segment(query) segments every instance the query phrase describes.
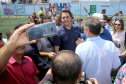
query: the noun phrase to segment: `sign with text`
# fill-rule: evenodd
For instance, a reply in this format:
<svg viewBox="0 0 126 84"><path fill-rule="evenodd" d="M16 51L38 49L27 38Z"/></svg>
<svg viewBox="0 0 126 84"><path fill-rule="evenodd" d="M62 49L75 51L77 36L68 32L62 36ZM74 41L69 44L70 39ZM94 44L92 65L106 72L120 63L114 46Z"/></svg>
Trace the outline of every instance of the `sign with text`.
<svg viewBox="0 0 126 84"><path fill-rule="evenodd" d="M96 5L90 5L90 13L92 16L95 12L96 14Z"/></svg>

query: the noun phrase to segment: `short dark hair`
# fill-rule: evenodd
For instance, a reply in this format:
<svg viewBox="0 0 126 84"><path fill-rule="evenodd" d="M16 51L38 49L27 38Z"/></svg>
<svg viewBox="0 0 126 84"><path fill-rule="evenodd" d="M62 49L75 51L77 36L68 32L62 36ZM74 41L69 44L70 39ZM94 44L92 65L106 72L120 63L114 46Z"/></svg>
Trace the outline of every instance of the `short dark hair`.
<svg viewBox="0 0 126 84"><path fill-rule="evenodd" d="M41 23L43 23L43 20L46 19L51 19L51 16L47 15L43 15L41 18L40 24Z"/></svg>
<svg viewBox="0 0 126 84"><path fill-rule="evenodd" d="M91 17L87 17L85 20L85 29L87 29L88 28L92 34L97 35L99 35L101 30L101 23L98 18L94 16L89 16Z"/></svg>
<svg viewBox="0 0 126 84"><path fill-rule="evenodd" d="M65 12L65 13L69 13L70 17L72 17L72 13L68 10L67 9L63 9L60 13L60 17L62 17L62 13Z"/></svg>
<svg viewBox="0 0 126 84"><path fill-rule="evenodd" d="M103 15L103 20L106 20L107 22L108 18L107 15Z"/></svg>
<svg viewBox="0 0 126 84"><path fill-rule="evenodd" d="M43 7L40 7L40 9L43 9Z"/></svg>
<svg viewBox="0 0 126 84"><path fill-rule="evenodd" d="M20 23L18 24L14 27L14 31L15 30L24 25L24 23Z"/></svg>
<svg viewBox="0 0 126 84"><path fill-rule="evenodd" d="M53 75L54 81L54 83L60 83L58 84L62 83L67 84L65 83L70 84L75 84L80 73L82 68L82 64L80 59L79 56L72 51L68 50L63 50L59 52L54 56L54 58L52 60L52 65L51 63Z"/></svg>
<svg viewBox="0 0 126 84"><path fill-rule="evenodd" d="M106 11L106 9L102 9L102 12Z"/></svg>

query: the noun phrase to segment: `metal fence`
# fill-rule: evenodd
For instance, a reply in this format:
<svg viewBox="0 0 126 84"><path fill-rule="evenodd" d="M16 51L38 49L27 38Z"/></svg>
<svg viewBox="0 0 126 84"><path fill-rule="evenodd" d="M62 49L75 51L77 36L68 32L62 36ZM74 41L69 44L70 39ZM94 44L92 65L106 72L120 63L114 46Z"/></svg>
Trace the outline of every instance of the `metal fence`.
<svg viewBox="0 0 126 84"><path fill-rule="evenodd" d="M13 4L1 5L0 8L0 16L17 16L15 17L20 16L26 16L31 15L34 10L37 14L39 11L41 6L42 8L43 6L44 11L49 11L47 10L51 9L55 11L61 11L63 8L68 9L75 15L78 15L83 16L88 15L88 13L86 13L91 11L91 5L96 5L96 12L101 13L102 8L103 9L106 9L106 14L109 15L113 15L115 13L119 13L119 11L122 11L124 16L125 14L126 16L126 11L125 9L126 5L126 1L116 1L104 2L98 1L100 2L96 1L98 2L93 2L89 1L91 2L86 2L70 3L50 3L34 4Z"/></svg>
<svg viewBox="0 0 126 84"><path fill-rule="evenodd" d="M118 1L102 2L104 1L97 2L99 1L91 2L86 1L84 2L77 2L73 3L67 2L49 3L35 4L14 4L0 5L0 32L2 32L5 38L5 33L9 30L13 30L14 26L19 23L28 23L28 16L32 14L33 10L34 11L38 14L39 10L40 12L40 7L43 7L44 11L48 12L49 9L57 12L61 11L63 8L68 9L72 12L75 18L75 23L76 21L76 19L79 17L83 18L83 19L89 15L87 14L91 12L91 6L93 5L97 7L95 9L97 13L101 13L102 9L106 9L106 15L109 15L110 16L116 13L119 13L119 11L122 11L123 14L119 16L119 17L124 19L126 25L126 11L125 9L126 7L126 1ZM125 28L126 26L125 24ZM83 22L84 24L84 21Z"/></svg>

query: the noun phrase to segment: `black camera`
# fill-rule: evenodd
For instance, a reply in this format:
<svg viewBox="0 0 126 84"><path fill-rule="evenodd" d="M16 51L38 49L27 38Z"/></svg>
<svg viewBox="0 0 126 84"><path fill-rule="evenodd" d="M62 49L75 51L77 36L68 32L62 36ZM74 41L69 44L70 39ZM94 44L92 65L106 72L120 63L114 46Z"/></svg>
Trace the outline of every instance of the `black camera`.
<svg viewBox="0 0 126 84"><path fill-rule="evenodd" d="M84 72L82 72L82 77L78 84L88 84L88 81L89 81L93 84L96 84L91 80L89 80L89 78L86 77L86 73Z"/></svg>

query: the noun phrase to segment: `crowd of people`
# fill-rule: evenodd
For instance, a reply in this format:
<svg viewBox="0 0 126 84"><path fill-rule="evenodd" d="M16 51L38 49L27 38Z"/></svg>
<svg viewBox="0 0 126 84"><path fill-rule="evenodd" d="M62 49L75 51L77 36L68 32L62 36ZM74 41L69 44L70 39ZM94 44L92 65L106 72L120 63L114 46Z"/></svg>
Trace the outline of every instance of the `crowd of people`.
<svg viewBox="0 0 126 84"><path fill-rule="evenodd" d="M125 84L126 78L125 79L126 67L125 61L126 52L125 48L126 38L126 34L124 28L124 23L123 19L119 18L117 13L112 16L107 16L104 8L101 13L95 13L91 15L84 19L80 18L77 18L77 23L74 22L74 15L70 10L63 9L58 16L55 11L51 14L44 11L41 6L37 16L35 11L28 17L29 23L27 24L21 23L16 25L13 31L9 31L6 33L7 41L5 44L2 37L2 33L0 33L0 84L10 84L8 83L17 84L76 84L80 83L87 84L112 84L111 77L111 73L114 71L118 71L114 84ZM42 38L35 40L29 41L26 33L26 29L38 24L48 23L49 22L55 22L57 30L57 35L49 37ZM112 19L115 15L114 23L112 23ZM84 26L82 23L83 19L85 21Z"/></svg>

